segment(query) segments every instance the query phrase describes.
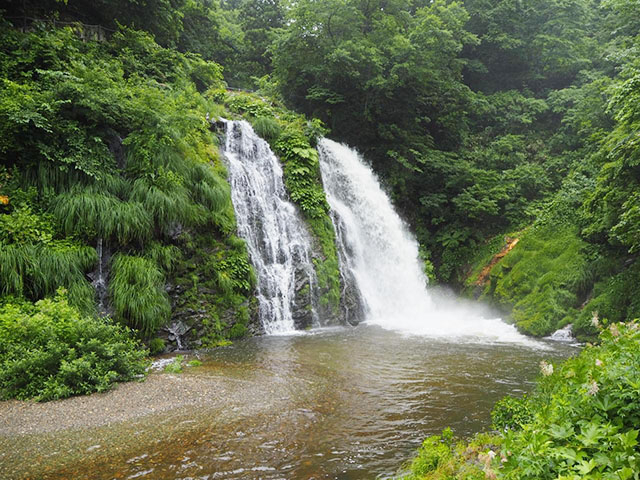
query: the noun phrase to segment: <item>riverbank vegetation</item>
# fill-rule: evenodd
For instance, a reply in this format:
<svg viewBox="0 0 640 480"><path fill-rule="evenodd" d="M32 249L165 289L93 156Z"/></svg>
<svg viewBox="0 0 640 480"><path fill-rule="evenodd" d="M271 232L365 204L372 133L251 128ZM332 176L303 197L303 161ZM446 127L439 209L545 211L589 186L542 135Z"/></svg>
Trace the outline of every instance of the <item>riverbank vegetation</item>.
<svg viewBox="0 0 640 480"><path fill-rule="evenodd" d="M213 321L199 324L201 337L214 341L230 333L233 326L220 323L225 312L241 312L245 325L254 281L244 244L234 236L235 220L225 172L206 116L224 109L203 96L204 84L215 88L222 86L221 66L159 46L148 33L123 27L106 42L86 42L71 28L53 28L45 23L34 23L29 32L21 33L4 20L1 49L3 78L0 105L3 144L0 152L3 201L0 230L2 293L33 301L53 295L58 287L67 288L69 301L87 315L109 313L115 322L134 328L142 338L150 338L166 326L177 306L174 292L195 289L205 272L192 268L193 250L208 249L208 255L216 254L215 266L205 262L203 268L215 269L215 275L206 274L206 281L214 281L216 297L203 308ZM201 236L215 238L212 244Z"/></svg>
<svg viewBox="0 0 640 480"><path fill-rule="evenodd" d="M523 398L505 398L496 405L492 414L494 433L478 435L470 441L456 440L449 429L440 435L427 438L402 479L408 480L445 479L513 479L524 480L567 479L635 479L640 469L640 456L638 452L638 439L640 419L640 371L637 367L640 361L640 327L636 321L626 324L612 323L604 326L594 317L593 326L601 332L598 346L589 345L577 356L560 365L541 362L541 374L534 392Z"/></svg>
<svg viewBox="0 0 640 480"><path fill-rule="evenodd" d="M55 297L40 300L34 304L23 300L4 301L0 307L0 398L34 399L44 401L108 390L114 382L145 378L147 364L146 357L148 353L131 334L128 328L113 323L108 320L81 314L78 309L69 304L66 291L59 289Z"/></svg>

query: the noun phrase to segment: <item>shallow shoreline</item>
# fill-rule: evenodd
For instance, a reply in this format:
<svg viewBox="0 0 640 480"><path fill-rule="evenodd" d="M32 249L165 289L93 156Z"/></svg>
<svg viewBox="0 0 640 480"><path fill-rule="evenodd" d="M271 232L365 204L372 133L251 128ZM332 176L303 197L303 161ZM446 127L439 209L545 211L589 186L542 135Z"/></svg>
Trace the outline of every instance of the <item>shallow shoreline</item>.
<svg viewBox="0 0 640 480"><path fill-rule="evenodd" d="M201 405L214 406L219 401L221 405L231 379L196 375L155 373L151 372L144 381L136 381L118 384L108 392L73 397L61 400L40 403L36 402L12 400L0 402L0 437L12 437L33 434L41 434L68 430L100 427L130 421L184 407Z"/></svg>

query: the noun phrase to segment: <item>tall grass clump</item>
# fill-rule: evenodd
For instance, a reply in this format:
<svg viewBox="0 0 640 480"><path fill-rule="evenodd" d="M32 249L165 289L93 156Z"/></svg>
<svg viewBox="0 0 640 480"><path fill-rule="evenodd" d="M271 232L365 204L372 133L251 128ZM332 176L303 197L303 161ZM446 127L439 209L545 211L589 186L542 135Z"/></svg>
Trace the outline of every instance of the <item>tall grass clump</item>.
<svg viewBox="0 0 640 480"><path fill-rule="evenodd" d="M72 284L81 283L84 278L84 274L95 266L98 260L96 251L93 247L76 245L70 246L65 245L59 246L53 245L51 246L35 246L30 249L34 259L31 265L33 270L29 274L31 281L31 290L32 298L41 298L54 293L59 286L70 288Z"/></svg>
<svg viewBox="0 0 640 480"><path fill-rule="evenodd" d="M202 207L193 203L187 190L177 178L172 178L168 181L160 183L151 181L147 178L143 177L135 180L131 194L131 199L141 203L146 211L152 216L156 225L161 229L168 228L172 225L179 223L186 226L191 226L203 223L205 213Z"/></svg>
<svg viewBox="0 0 640 480"><path fill-rule="evenodd" d="M182 253L180 249L174 245L164 245L159 242L153 242L145 248L144 257L151 261L165 272L169 273L173 271L178 263L182 260Z"/></svg>
<svg viewBox="0 0 640 480"><path fill-rule="evenodd" d="M53 211L63 231L68 235L79 234L89 238L101 237L107 239L113 239L123 244L133 241L143 242L151 236L153 225L152 215L141 202L126 202L113 195L106 193L96 193L89 190L78 190L59 195Z"/></svg>
<svg viewBox="0 0 640 480"><path fill-rule="evenodd" d="M86 272L93 268L97 261L97 255L94 249L87 246L59 244L54 243L42 245L5 245L0 248L0 295L6 295L23 296L35 300L54 294L59 287L65 287L70 291L69 300L84 312L91 312L93 303L93 290L85 277Z"/></svg>
<svg viewBox="0 0 640 480"><path fill-rule="evenodd" d="M191 171L190 180L195 201L205 206L210 212L215 213L221 212L230 206L230 188L226 180L219 176L210 165L202 163L194 166Z"/></svg>
<svg viewBox="0 0 640 480"><path fill-rule="evenodd" d="M0 244L0 294L5 295L16 295L21 296L25 290L24 281L27 272L32 270L33 258L31 249L24 246L16 245L4 245Z"/></svg>
<svg viewBox="0 0 640 480"><path fill-rule="evenodd" d="M167 294L164 288L165 281L164 276L155 263L149 259L121 254L117 254L113 260L111 280L109 287L109 294L116 313L116 318L125 324L140 331L145 336L150 336L168 320L171 312L171 308Z"/></svg>
<svg viewBox="0 0 640 480"><path fill-rule="evenodd" d="M278 122L274 118L270 117L260 116L262 117L252 118L251 120L252 126L257 135L269 142L276 140L280 135L282 131L282 128Z"/></svg>

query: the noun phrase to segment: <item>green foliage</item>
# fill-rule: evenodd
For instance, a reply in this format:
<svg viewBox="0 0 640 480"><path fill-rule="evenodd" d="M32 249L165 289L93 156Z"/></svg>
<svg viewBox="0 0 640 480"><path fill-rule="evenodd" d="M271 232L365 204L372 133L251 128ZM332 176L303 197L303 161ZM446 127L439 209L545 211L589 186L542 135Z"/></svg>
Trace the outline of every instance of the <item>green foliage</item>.
<svg viewBox="0 0 640 480"><path fill-rule="evenodd" d="M245 325L241 323L237 323L233 325L229 331L228 335L230 339L238 339L243 337L246 336L246 335L248 331Z"/></svg>
<svg viewBox="0 0 640 480"><path fill-rule="evenodd" d="M92 310L93 302L93 292L85 277L85 273L94 266L97 260L96 251L90 247L57 242L47 245L21 245L13 244L5 245L0 248L0 295L8 295L25 296L33 300L53 295L58 287L63 286L69 290L72 303L86 312Z"/></svg>
<svg viewBox="0 0 640 480"><path fill-rule="evenodd" d="M518 328L527 333L538 336L547 335L563 325L563 321L572 308L578 307L584 288L583 276L588 267L583 251L584 244L573 229L557 225L532 228L525 232L511 252L506 256L492 269L489 281L484 294L492 296L499 304L512 309L512 317Z"/></svg>
<svg viewBox="0 0 640 480"><path fill-rule="evenodd" d="M491 413L492 423L493 428L499 431L516 430L521 429L526 424L530 423L533 419L533 414L525 396L524 398L505 397L496 403Z"/></svg>
<svg viewBox="0 0 640 480"><path fill-rule="evenodd" d="M182 180L174 174L161 175L160 178L151 180L145 177L139 178L134 182L131 197L133 201L139 202L145 212L151 215L155 224L164 229L170 228L177 223L191 226L204 222L205 216L203 209L191 203L188 191L182 184Z"/></svg>
<svg viewBox="0 0 640 480"><path fill-rule="evenodd" d="M265 102L250 95L244 94L235 94L228 97L225 102L228 109L235 113L246 115L250 117L258 118L273 117L273 108Z"/></svg>
<svg viewBox="0 0 640 480"><path fill-rule="evenodd" d="M285 185L292 201L299 207L321 252L321 257L313 259L320 290L320 305L324 308L327 315L334 316L338 314L341 295L339 267L333 225L329 216L329 207L322 184L319 165L318 154L314 146L319 136L328 132L320 120L306 121L304 117L292 113L255 95L234 94L227 97L226 104L233 112L245 114L259 135L269 142L273 150L282 162ZM227 278L219 277L220 285L229 284Z"/></svg>
<svg viewBox="0 0 640 480"><path fill-rule="evenodd" d="M274 118L270 117L257 117L252 121L252 125L255 132L262 138L270 142L275 141L280 135L282 130L280 125Z"/></svg>
<svg viewBox="0 0 640 480"><path fill-rule="evenodd" d="M522 430L505 432L502 447L504 456L499 477L510 479L565 479L631 478L640 467L637 445L640 404L640 375L636 365L640 360L638 346L640 334L637 322L629 325L613 324L601 334L601 345L584 349L578 357L569 360L554 371L541 378L536 393L527 401L534 414L533 419L522 426Z"/></svg>
<svg viewBox="0 0 640 480"><path fill-rule="evenodd" d="M183 366L182 363L184 359L184 355L177 355L173 360L173 361L165 366L164 371L165 373L169 373L176 374L182 373Z"/></svg>
<svg viewBox="0 0 640 480"><path fill-rule="evenodd" d="M284 165L285 183L293 201L298 204L305 215L310 218L320 218L327 215L329 208L321 185L318 156L317 151L311 147L308 140L296 126L292 125L282 133L275 143L274 148Z"/></svg>
<svg viewBox="0 0 640 480"><path fill-rule="evenodd" d="M158 355L164 352L166 345L164 340L156 337L156 338L151 339L149 343L149 350L151 355Z"/></svg>
<svg viewBox="0 0 640 480"><path fill-rule="evenodd" d="M250 319L250 309L255 309L255 301L251 297L256 281L255 275L249 261L248 255L244 241L232 235L219 240L211 236L210 232L202 231L191 237L182 237L184 244L179 245L184 256L177 263L175 269L171 275L171 281L181 292L177 298L174 308L175 313L183 317L194 311L206 312L205 316L200 321L200 340L204 348L224 345L230 339L240 338L248 334L248 326Z"/></svg>
<svg viewBox="0 0 640 480"><path fill-rule="evenodd" d="M111 281L109 285L109 294L115 310L116 318L123 323L137 329L144 335L148 337L167 321L171 312L171 307L164 286L164 275L153 262L144 258L121 254L118 254L113 260Z"/></svg>
<svg viewBox="0 0 640 480"><path fill-rule="evenodd" d="M450 432L445 431L442 436L427 437L411 465L407 479L466 479L561 480L634 479L640 468L640 456L638 452L638 426L640 422L640 370L636 367L640 361L640 327L636 321L626 325L615 323L601 331L599 346L588 345L576 358L571 358L561 365L541 364L542 374L532 395L521 399L507 397L499 402L493 411L494 426L500 430L499 435L492 437L482 434L467 442L461 442L454 450Z"/></svg>
<svg viewBox="0 0 640 480"><path fill-rule="evenodd" d="M451 479L470 480L485 480L492 471L486 466L491 457L487 452L493 452L500 438L481 434L477 435L473 440L468 443L462 442L455 439L451 430L447 428L439 435L427 437L418 451L416 456L408 467L408 473L398 478L405 480L447 480Z"/></svg>
<svg viewBox="0 0 640 480"><path fill-rule="evenodd" d="M69 289L69 301L87 311L95 310L94 291L84 277L97 261L95 247L99 240L115 255L109 293L117 319L149 336L168 319L171 311L165 288L165 275L173 274L184 252L175 244L178 233L194 229L206 229L219 237L231 234L236 227L230 192L205 115L221 110L198 92L222 87L221 66L196 56L161 47L148 32L122 27L102 44L81 41L70 29L56 29L43 25L31 32L22 33L8 27L0 35L0 67L5 75L0 85L0 130L3 140L0 149L2 195L9 200L0 207L0 290L3 295L25 296L35 301L53 293L60 285ZM247 272L233 273L235 282L243 282L241 294L246 295L251 286ZM168 13L159 7L158 15Z"/></svg>
<svg viewBox="0 0 640 480"><path fill-rule="evenodd" d="M121 244L125 244L134 241L143 242L150 238L153 224L153 217L141 202L123 202L115 196L103 193L94 193L90 191L77 189L79 190L63 194L58 197L54 211L56 217L64 232L68 235L78 234L90 238L97 237L110 240L114 240Z"/></svg>
<svg viewBox="0 0 640 480"><path fill-rule="evenodd" d="M42 243L46 244L51 243L55 232L51 217L47 215L38 215L32 212L31 208L27 206L17 207L11 214L0 215L0 243L10 243L25 244Z"/></svg>
<svg viewBox="0 0 640 480"><path fill-rule="evenodd" d="M145 359L146 353L131 337L128 329L112 324L109 320L83 316L74 307L70 306L63 292L59 291L55 298L42 300L34 304L28 302L3 304L0 309L0 397L26 399L33 398L39 401L53 400L70 396L108 390L116 381L127 381L144 375L147 363Z"/></svg>
<svg viewBox="0 0 640 480"><path fill-rule="evenodd" d="M640 279L640 265L637 261L613 276L605 275L603 279L595 283L590 299L577 316L574 326L574 331L579 338L589 338L595 336L598 332L592 322L594 314L611 322L622 322L634 318L640 318Z"/></svg>
<svg viewBox="0 0 640 480"><path fill-rule="evenodd" d="M181 259L182 253L180 249L174 245L164 245L158 242L155 242L146 247L145 252L145 257L167 273L173 272L176 266Z"/></svg>
<svg viewBox="0 0 640 480"><path fill-rule="evenodd" d="M322 292L320 300L321 305L334 315L338 313L340 301L340 276L334 228L329 216L329 208L321 181L317 151L310 146L311 139L304 134L314 134L298 123L290 123L273 144L274 150L284 164L284 172L285 184L292 200L300 207L322 252L324 258L314 260L319 286Z"/></svg>

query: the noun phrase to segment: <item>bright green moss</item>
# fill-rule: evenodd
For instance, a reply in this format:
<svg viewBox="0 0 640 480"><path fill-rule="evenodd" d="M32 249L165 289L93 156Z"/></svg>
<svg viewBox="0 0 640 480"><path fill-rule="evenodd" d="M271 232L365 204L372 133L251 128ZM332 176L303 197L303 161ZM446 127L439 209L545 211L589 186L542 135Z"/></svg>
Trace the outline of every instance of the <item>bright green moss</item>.
<svg viewBox="0 0 640 480"><path fill-rule="evenodd" d="M545 226L526 230L518 243L505 257L494 266L490 274L488 283L482 295L491 297L495 302L511 311L511 316L520 330L533 335L540 336L548 334L562 326L563 320L571 309L579 306L584 273L588 263L582 251L585 245L572 227Z"/></svg>

